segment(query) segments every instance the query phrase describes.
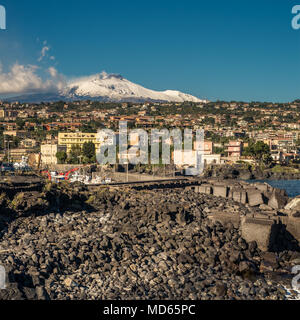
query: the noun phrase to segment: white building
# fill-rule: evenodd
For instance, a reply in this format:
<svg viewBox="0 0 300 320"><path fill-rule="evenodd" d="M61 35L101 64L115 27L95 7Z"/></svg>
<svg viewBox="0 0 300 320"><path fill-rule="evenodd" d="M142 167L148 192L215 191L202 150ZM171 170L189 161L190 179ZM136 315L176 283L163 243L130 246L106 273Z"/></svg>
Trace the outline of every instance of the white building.
<svg viewBox="0 0 300 320"><path fill-rule="evenodd" d="M196 166L197 164L197 155L196 151L187 151L175 150L174 153L174 162L177 166L181 167L188 166ZM203 151L202 153L202 159L201 159L204 165L215 164L221 164L221 155L219 154L203 154Z"/></svg>
<svg viewBox="0 0 300 320"><path fill-rule="evenodd" d="M45 145L41 145L41 163L44 165L56 165L57 163L57 158L56 156L57 152L61 151L65 151L66 153L66 147L64 146L60 146L56 144L43 144Z"/></svg>

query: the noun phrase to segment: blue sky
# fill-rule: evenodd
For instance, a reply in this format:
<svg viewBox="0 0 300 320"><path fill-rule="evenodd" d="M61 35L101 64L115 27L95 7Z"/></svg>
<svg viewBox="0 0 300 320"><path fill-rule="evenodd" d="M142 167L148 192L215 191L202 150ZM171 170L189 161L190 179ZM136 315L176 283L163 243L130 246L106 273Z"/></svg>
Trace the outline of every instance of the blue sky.
<svg viewBox="0 0 300 320"><path fill-rule="evenodd" d="M292 7L300 1L278 0L217 0L213 1L191 0L117 0L113 1L91 0L82 1L60 0L43 1L31 0L0 0L0 4L6 6L7 16L7 31L0 30L0 59L2 66L2 73L8 73L13 65L17 63L23 66L36 65L40 68L32 72L40 73L51 66L68 78L90 75L104 71L111 73L119 73L131 81L156 90L174 89L212 100L283 101L290 101L300 97L300 32L291 28ZM41 51L43 47L50 48L42 58Z"/></svg>

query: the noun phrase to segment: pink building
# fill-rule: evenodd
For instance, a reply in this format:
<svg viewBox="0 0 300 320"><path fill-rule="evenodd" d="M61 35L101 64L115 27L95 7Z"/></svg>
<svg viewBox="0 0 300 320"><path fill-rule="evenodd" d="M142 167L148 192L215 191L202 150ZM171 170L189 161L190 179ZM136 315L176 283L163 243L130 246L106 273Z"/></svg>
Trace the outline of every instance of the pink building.
<svg viewBox="0 0 300 320"><path fill-rule="evenodd" d="M213 142L211 141L204 141L204 146L203 144L204 150L204 155L212 155L213 153ZM194 148L195 150L199 149L197 147L196 140L194 144Z"/></svg>
<svg viewBox="0 0 300 320"><path fill-rule="evenodd" d="M229 143L226 150L228 153L228 157L239 158L242 154L242 149L243 145L241 141L229 141Z"/></svg>

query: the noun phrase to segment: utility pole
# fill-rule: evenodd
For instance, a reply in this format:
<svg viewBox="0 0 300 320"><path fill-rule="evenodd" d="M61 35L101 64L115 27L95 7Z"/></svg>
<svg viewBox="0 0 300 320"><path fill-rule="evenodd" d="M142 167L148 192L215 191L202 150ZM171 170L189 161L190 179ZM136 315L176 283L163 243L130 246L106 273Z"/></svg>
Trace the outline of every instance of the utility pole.
<svg viewBox="0 0 300 320"><path fill-rule="evenodd" d="M6 156L6 142L5 135L3 135L3 142L4 152L4 156Z"/></svg>
<svg viewBox="0 0 300 320"><path fill-rule="evenodd" d="M10 163L10 152L9 145L10 141L8 141L8 163Z"/></svg>

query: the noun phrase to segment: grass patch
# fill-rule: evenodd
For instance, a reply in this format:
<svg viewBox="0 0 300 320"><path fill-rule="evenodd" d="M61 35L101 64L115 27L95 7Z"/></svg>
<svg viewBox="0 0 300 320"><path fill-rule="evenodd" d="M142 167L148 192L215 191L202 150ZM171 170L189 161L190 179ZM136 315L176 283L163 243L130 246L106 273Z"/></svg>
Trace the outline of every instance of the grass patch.
<svg viewBox="0 0 300 320"><path fill-rule="evenodd" d="M298 173L300 172L299 169L291 167L282 166L280 165L276 165L276 166L272 168L272 172L275 173Z"/></svg>

